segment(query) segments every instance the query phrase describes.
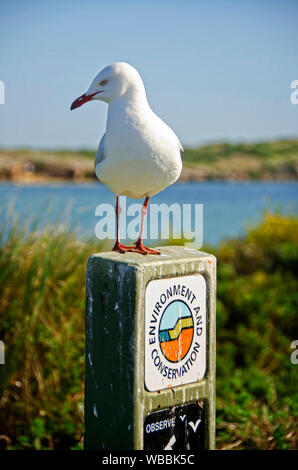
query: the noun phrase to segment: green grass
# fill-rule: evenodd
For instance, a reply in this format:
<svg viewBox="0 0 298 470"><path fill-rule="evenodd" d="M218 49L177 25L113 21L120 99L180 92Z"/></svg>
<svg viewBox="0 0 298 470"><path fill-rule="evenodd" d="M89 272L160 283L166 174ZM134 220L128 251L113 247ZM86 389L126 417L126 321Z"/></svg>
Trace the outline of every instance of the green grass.
<svg viewBox="0 0 298 470"><path fill-rule="evenodd" d="M237 144L225 143L212 144L190 149L186 148L183 156L185 161L194 162L214 162L224 157L228 159L236 156L244 158L253 156L265 160L278 159L281 157L288 159L294 157L297 159L298 155L298 140L281 140L279 141L252 143L241 143Z"/></svg>
<svg viewBox="0 0 298 470"><path fill-rule="evenodd" d="M14 229L5 240L5 228L0 235L0 337L6 345L6 365L0 367L0 447L11 449L41 449L82 448L83 438L85 274L85 267L89 255L104 248L94 241L78 241L71 232L48 228L41 232ZM266 214L263 221L258 227L250 229L245 239L224 242L218 249L208 248L218 259L217 346L217 447L241 449L297 449L297 367L290 363L290 343L298 337L296 314L298 307L297 271L298 253L298 221L296 217Z"/></svg>

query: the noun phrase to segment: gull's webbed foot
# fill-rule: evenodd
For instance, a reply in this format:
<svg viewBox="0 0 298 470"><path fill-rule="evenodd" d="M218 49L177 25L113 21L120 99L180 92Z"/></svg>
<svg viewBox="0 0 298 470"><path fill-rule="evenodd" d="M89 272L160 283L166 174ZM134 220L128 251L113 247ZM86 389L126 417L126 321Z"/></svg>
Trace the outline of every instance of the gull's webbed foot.
<svg viewBox="0 0 298 470"><path fill-rule="evenodd" d="M112 250L113 251L115 251L121 253L125 253L130 251L131 247L123 245L123 244L118 241L117 240Z"/></svg>
<svg viewBox="0 0 298 470"><path fill-rule="evenodd" d="M160 255L160 252L150 248L146 247L141 240L138 240L135 244L135 246L130 248L128 251L129 251L146 255L150 254L155 255Z"/></svg>

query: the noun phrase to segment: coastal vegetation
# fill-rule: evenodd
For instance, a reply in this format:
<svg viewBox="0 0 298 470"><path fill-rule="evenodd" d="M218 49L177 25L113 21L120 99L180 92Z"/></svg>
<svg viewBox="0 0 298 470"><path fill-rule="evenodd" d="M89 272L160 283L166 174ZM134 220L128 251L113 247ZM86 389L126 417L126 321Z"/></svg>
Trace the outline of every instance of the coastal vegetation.
<svg viewBox="0 0 298 470"><path fill-rule="evenodd" d="M5 344L5 365L0 365L0 449L80 449L83 445L84 419L84 379L85 267L89 255L107 247L93 240L77 240L72 232L56 227L46 227L40 231L33 227L8 226L3 224L0 235L0 338ZM217 449L297 449L298 378L297 366L291 363L291 342L298 338L296 314L298 307L297 271L298 261L298 220L297 216L266 213L262 222L249 230L244 238L224 241L218 248L202 247L218 256L217 329Z"/></svg>
<svg viewBox="0 0 298 470"><path fill-rule="evenodd" d="M298 140L280 140L279 141L252 143L241 143L237 144L227 143L210 144L195 148L186 148L183 154L183 169L180 179L192 181L215 180L270 180L275 181L280 180L285 181L298 179ZM96 150L53 150L49 151L26 149L0 149L0 181L15 181L28 183L45 181L66 180L81 181L94 179L94 161Z"/></svg>

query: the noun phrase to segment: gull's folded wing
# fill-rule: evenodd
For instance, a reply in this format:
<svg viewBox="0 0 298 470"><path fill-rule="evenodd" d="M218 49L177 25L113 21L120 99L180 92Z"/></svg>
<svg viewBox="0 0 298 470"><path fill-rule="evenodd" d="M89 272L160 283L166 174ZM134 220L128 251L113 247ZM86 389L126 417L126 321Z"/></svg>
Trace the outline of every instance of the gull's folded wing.
<svg viewBox="0 0 298 470"><path fill-rule="evenodd" d="M103 161L105 157L104 151L105 141L106 132L102 137L100 141L100 143L96 154L95 161L95 166L99 163Z"/></svg>

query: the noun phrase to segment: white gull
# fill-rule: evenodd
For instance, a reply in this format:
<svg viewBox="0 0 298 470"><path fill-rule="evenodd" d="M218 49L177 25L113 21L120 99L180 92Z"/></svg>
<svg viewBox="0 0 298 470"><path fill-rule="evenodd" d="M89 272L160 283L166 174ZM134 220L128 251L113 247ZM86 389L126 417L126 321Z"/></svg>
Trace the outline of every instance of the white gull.
<svg viewBox="0 0 298 470"><path fill-rule="evenodd" d="M108 112L106 132L101 139L95 159L95 174L117 197L116 211L117 219L117 238L113 250L121 252L131 251L146 254L159 254L158 251L145 247L142 241L144 221L150 197L158 193L173 183L178 179L182 169L181 153L183 149L177 137L170 127L153 112L148 103L143 82L137 70L127 63L118 62L104 68L93 80L87 92L73 102L70 109L74 109L91 100L99 100L108 103ZM142 213L139 239L132 248L119 243L119 216L120 212L119 199L120 194L136 199L145 198Z"/></svg>

